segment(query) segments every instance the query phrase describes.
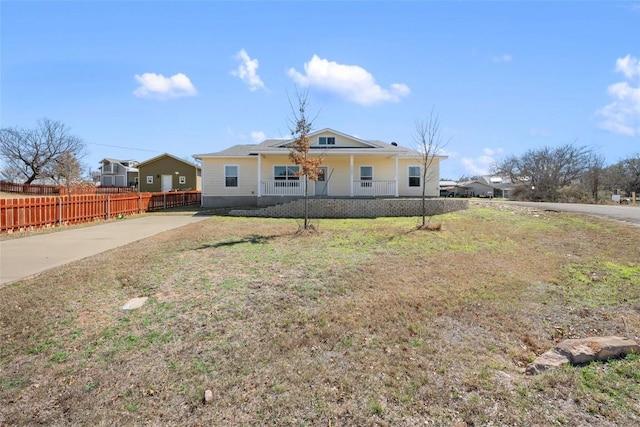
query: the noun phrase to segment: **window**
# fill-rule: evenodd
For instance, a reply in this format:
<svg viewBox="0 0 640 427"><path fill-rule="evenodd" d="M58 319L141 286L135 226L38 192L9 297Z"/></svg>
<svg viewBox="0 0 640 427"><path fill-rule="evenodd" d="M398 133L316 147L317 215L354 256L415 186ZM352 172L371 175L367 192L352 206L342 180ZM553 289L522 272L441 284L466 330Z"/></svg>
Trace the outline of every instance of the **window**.
<svg viewBox="0 0 640 427"><path fill-rule="evenodd" d="M322 135L319 139L318 144L321 145L335 145L335 137L324 137Z"/></svg>
<svg viewBox="0 0 640 427"><path fill-rule="evenodd" d="M225 187L239 187L239 170L238 166L234 165L225 165Z"/></svg>
<svg viewBox="0 0 640 427"><path fill-rule="evenodd" d="M154 177L152 176L147 176L146 179L146 183L149 184L153 184L154 180Z"/></svg>
<svg viewBox="0 0 640 427"><path fill-rule="evenodd" d="M373 167L371 166L361 166L360 169L360 175L361 187L372 187L373 173Z"/></svg>
<svg viewBox="0 0 640 427"><path fill-rule="evenodd" d="M114 173L114 164L109 162L105 163L104 163L102 167L102 173L110 173L108 174Z"/></svg>
<svg viewBox="0 0 640 427"><path fill-rule="evenodd" d="M420 179L421 181L420 172L420 167L418 166L409 166L408 171L408 175L409 179L408 181L409 187L420 187Z"/></svg>
<svg viewBox="0 0 640 427"><path fill-rule="evenodd" d="M186 184L186 176L179 176L179 184L184 184L182 185Z"/></svg>
<svg viewBox="0 0 640 427"><path fill-rule="evenodd" d="M274 179L276 180L275 187L295 187L299 186L299 177L297 174L299 170L299 166L295 165L289 166L274 166Z"/></svg>

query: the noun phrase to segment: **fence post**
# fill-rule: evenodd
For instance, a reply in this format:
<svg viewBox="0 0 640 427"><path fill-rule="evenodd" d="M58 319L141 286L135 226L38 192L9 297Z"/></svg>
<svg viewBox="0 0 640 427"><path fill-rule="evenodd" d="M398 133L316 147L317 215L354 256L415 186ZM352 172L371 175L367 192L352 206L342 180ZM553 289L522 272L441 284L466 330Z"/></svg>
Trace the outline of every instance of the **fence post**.
<svg viewBox="0 0 640 427"><path fill-rule="evenodd" d="M166 193L163 193L163 209L166 209Z"/></svg>
<svg viewBox="0 0 640 427"><path fill-rule="evenodd" d="M59 212L58 213L59 222L59 226L62 226L62 198L60 197L58 197Z"/></svg>
<svg viewBox="0 0 640 427"><path fill-rule="evenodd" d="M107 196L106 201L106 219L107 221L110 217L110 196Z"/></svg>
<svg viewBox="0 0 640 427"><path fill-rule="evenodd" d="M142 196L140 192L138 192L138 214L141 214L142 212Z"/></svg>

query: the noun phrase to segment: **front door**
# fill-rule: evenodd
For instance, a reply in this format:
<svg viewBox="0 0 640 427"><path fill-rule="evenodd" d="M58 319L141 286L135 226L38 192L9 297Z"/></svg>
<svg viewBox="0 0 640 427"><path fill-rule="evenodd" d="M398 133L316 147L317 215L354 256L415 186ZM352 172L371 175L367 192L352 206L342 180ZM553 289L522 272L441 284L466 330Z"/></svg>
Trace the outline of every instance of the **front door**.
<svg viewBox="0 0 640 427"><path fill-rule="evenodd" d="M162 187L161 191L163 192L167 192L171 190L172 188L172 180L173 176L171 175L162 175L162 179L161 184L162 182Z"/></svg>
<svg viewBox="0 0 640 427"><path fill-rule="evenodd" d="M315 196L327 196L328 192L327 167L319 167L318 179L315 183Z"/></svg>

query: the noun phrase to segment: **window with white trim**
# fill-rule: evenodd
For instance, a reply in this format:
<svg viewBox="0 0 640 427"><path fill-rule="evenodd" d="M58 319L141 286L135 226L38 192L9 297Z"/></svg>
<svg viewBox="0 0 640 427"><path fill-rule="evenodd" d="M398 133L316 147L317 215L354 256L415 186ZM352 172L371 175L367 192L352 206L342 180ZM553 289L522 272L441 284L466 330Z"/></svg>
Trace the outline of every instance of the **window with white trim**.
<svg viewBox="0 0 640 427"><path fill-rule="evenodd" d="M179 184L183 184L182 185L186 184L186 176L179 176Z"/></svg>
<svg viewBox="0 0 640 427"><path fill-rule="evenodd" d="M373 175L373 166L360 166L360 175L361 187L372 187Z"/></svg>
<svg viewBox="0 0 640 427"><path fill-rule="evenodd" d="M336 144L335 137L320 136L318 140L318 144L321 145L334 145Z"/></svg>
<svg viewBox="0 0 640 427"><path fill-rule="evenodd" d="M146 183L149 184L153 184L154 180L154 177L152 176L147 176L146 179Z"/></svg>
<svg viewBox="0 0 640 427"><path fill-rule="evenodd" d="M300 169L299 165L288 165L286 166L274 166L274 179L276 180L275 187L299 187L299 176L297 175Z"/></svg>
<svg viewBox="0 0 640 427"><path fill-rule="evenodd" d="M408 169L408 183L409 187L420 187L421 176L420 171L421 170L420 166L409 166Z"/></svg>
<svg viewBox="0 0 640 427"><path fill-rule="evenodd" d="M236 165L225 165L225 187L239 187L239 167Z"/></svg>

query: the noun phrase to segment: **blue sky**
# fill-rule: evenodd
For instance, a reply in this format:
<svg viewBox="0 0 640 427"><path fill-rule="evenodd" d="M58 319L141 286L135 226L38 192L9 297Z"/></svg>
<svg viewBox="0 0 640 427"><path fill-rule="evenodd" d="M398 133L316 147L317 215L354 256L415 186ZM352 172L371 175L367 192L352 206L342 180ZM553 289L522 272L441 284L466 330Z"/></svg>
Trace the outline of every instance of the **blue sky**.
<svg viewBox="0 0 640 427"><path fill-rule="evenodd" d="M328 127L355 136L415 147L415 122L426 119L431 109L437 111L449 159L442 163L442 179L486 173L493 161L534 148L574 143L595 148L611 163L640 152L640 2L552 2L320 1L316 2L126 1L4 1L0 2L1 34L0 118L2 127L35 127L41 117L62 122L87 143L88 154L83 161L95 170L103 157L144 160L165 152L190 160L193 154L216 152L236 144L256 143L266 138L288 137L296 88L309 89L309 107L316 130Z"/></svg>

